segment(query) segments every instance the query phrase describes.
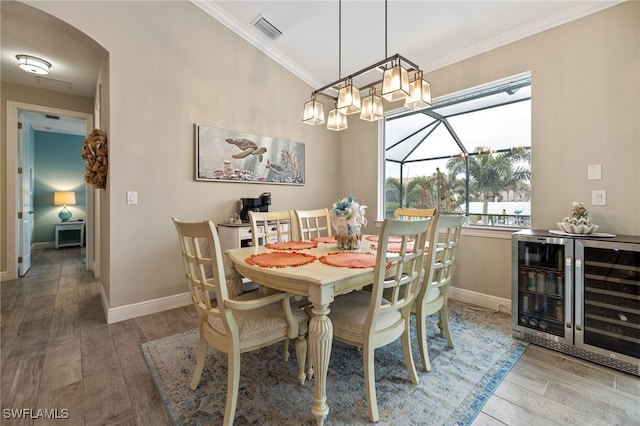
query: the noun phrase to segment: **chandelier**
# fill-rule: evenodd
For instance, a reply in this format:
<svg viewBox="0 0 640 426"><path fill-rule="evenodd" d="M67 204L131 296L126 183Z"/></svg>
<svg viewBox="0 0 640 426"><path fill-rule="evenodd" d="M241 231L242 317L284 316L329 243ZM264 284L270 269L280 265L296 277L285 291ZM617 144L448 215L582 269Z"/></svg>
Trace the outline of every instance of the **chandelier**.
<svg viewBox="0 0 640 426"><path fill-rule="evenodd" d="M345 77L341 77L341 0L339 0L339 79L312 92L310 101L304 103L303 122L310 125L317 125L325 123L324 105L316 99L318 95L322 95L334 102L335 107L329 111L327 119L327 129L338 131L348 128L347 116L360 113L360 118L367 121L375 121L384 117L383 98L391 102L404 100L404 107L414 111L427 108L432 104L430 83L423 78L423 73L417 65L399 54L395 54ZM385 56L387 56L387 0L385 0ZM366 93L364 97L360 97L362 92Z"/></svg>

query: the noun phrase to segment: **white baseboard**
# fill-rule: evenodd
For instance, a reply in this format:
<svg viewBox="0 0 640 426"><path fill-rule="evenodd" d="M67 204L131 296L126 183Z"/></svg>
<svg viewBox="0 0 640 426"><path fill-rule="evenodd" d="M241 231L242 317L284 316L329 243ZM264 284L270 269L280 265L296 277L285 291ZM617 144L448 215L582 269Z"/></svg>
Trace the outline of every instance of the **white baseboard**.
<svg viewBox="0 0 640 426"><path fill-rule="evenodd" d="M7 280L8 275L7 271L0 271L0 282L8 281Z"/></svg>
<svg viewBox="0 0 640 426"><path fill-rule="evenodd" d="M476 305L485 308L511 314L512 311L511 306L511 299L505 299L464 289L456 288L451 287L449 295L449 298L465 303Z"/></svg>
<svg viewBox="0 0 640 426"><path fill-rule="evenodd" d="M191 295L187 292L165 297L113 308L109 308L105 293L101 287L102 304L105 310L105 314L108 324L114 323L141 316L152 314L192 304Z"/></svg>

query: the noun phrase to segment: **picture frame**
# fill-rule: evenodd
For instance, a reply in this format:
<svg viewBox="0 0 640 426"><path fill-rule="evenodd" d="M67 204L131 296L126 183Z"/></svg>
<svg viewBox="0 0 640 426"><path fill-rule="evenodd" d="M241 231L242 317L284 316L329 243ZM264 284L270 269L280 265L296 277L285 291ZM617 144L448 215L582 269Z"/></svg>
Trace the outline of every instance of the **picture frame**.
<svg viewBox="0 0 640 426"><path fill-rule="evenodd" d="M301 185L305 185L305 143L292 141L196 123L195 128L195 180L199 181Z"/></svg>

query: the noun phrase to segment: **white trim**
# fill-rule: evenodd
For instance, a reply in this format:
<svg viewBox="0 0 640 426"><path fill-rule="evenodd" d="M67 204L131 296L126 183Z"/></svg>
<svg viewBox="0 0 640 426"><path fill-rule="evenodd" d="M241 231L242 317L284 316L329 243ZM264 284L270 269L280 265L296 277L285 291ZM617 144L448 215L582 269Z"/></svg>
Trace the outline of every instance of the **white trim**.
<svg viewBox="0 0 640 426"><path fill-rule="evenodd" d="M7 271L0 271L0 282L4 282L8 280L8 275Z"/></svg>
<svg viewBox="0 0 640 426"><path fill-rule="evenodd" d="M458 288L451 287L449 295L449 298L458 301L489 309L497 312L498 311L511 314L511 299L504 299L489 295Z"/></svg>
<svg viewBox="0 0 640 426"><path fill-rule="evenodd" d="M39 250L43 249L54 248L55 246L55 242L38 242L32 244L31 248L32 252L34 250Z"/></svg>
<svg viewBox="0 0 640 426"><path fill-rule="evenodd" d="M464 226L463 225L461 232L461 236L468 236L488 238L499 239L512 240L512 234L522 230L522 228L493 227Z"/></svg>
<svg viewBox="0 0 640 426"><path fill-rule="evenodd" d="M6 255L6 271L4 271L6 279L14 279L18 278L17 249L19 246L17 224L18 201L17 198L17 150L17 132L18 110L32 111L36 112L67 116L67 117L83 119L88 123L93 122L93 118L91 114L77 111L7 100L6 103L6 156L4 165L6 168L6 209L0 215L4 215L6 219L6 240L7 244Z"/></svg>
<svg viewBox="0 0 640 426"><path fill-rule="evenodd" d="M156 299L149 300L119 307L113 308L109 308L104 291L101 290L102 301L105 309L105 315L107 319L107 323L110 324L141 316L147 315L164 311L188 305L192 303L190 295L188 292Z"/></svg>
<svg viewBox="0 0 640 426"><path fill-rule="evenodd" d="M243 39L271 58L286 69L308 84L313 87L318 87L326 83L318 82L317 78L310 74L293 60L274 47L267 41L262 39L259 35L248 30L245 25L240 22L222 8L217 5L211 0L191 0L191 2L225 26L234 32Z"/></svg>

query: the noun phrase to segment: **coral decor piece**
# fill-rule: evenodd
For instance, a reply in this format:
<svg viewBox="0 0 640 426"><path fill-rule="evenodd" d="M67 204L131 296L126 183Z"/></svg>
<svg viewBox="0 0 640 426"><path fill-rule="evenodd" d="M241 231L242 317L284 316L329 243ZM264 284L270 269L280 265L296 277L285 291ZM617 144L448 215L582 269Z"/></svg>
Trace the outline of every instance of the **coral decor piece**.
<svg viewBox="0 0 640 426"><path fill-rule="evenodd" d="M81 156L86 165L83 175L86 182L99 189L105 189L108 170L108 158L107 139L105 133L99 129L94 129L85 139L81 151Z"/></svg>
<svg viewBox="0 0 640 426"><path fill-rule="evenodd" d="M573 234L590 234L594 232L598 229L598 225L593 224L583 203L574 201L570 212L570 216L564 218L562 222L558 222L557 225L561 231Z"/></svg>
<svg viewBox="0 0 640 426"><path fill-rule="evenodd" d="M355 201L352 195L351 195L333 204L330 214L331 222L336 234L337 247L341 249L348 250L359 249L362 237L362 227L367 225L367 221L365 215L365 209L366 207Z"/></svg>

